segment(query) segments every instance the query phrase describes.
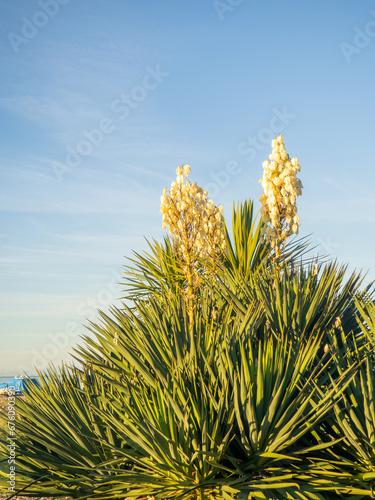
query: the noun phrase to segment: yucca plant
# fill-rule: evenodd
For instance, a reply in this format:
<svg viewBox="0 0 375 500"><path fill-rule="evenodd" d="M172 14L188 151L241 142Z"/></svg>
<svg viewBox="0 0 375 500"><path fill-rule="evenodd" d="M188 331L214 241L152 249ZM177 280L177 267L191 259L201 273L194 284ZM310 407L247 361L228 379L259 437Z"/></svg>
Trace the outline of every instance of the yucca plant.
<svg viewBox="0 0 375 500"><path fill-rule="evenodd" d="M364 346L364 322L353 319L353 301L358 294L359 278L352 277L343 285L343 271L332 265L322 270L319 278L314 268L286 267L276 278L272 268L253 273L242 287L254 300L223 302L226 307L217 308L217 294L226 283L215 279L201 291L195 305L192 330L186 302L177 289L157 285L162 276L157 269L155 290L146 287L138 294L134 290L132 307L114 308L110 316L101 313L101 323L91 325L91 333L76 350L77 368L50 371L42 376L42 383L19 408L21 418L19 467L32 484L24 493L87 498L106 498L154 496L158 498L334 498L342 492L351 494L358 490L358 480L338 458L335 464L324 450L336 449L340 433L332 431L330 439L321 438L351 381L363 356L350 357L352 346L335 345L332 326L337 314L346 319L342 322L358 336L357 345ZM323 355L322 346L328 337L332 349ZM335 367L345 356L352 362Z"/></svg>
<svg viewBox="0 0 375 500"><path fill-rule="evenodd" d="M192 337L186 302L178 296L168 300L151 299L137 303L136 308L112 309L112 318L103 314L101 324L90 326L96 340L87 335L84 346L77 348L77 357L86 368L86 372L66 370L47 374L40 389L33 390L30 399L18 409L22 419L20 448L22 452L19 462L25 475L35 482L29 492L81 498L139 498L150 494L158 498L323 498L314 477L319 470L330 478L329 466L323 460L315 464L315 473L310 472L314 446L303 441L329 413L354 374L357 365L350 366L322 389L315 382L328 365L327 359L316 365L315 360L322 339L318 336L296 344L295 336L281 332L279 339L264 332L262 342L254 331L262 327L257 308L248 311L247 316L233 321L232 310L215 310L209 291L201 297L199 308L195 309L194 333Z"/></svg>
<svg viewBox="0 0 375 500"><path fill-rule="evenodd" d="M345 267L302 259L307 244L301 239L289 244L283 231L291 224L291 232L298 233L295 198L303 185L281 171L285 162L286 172L298 169L298 160L289 161L280 136L273 145L273 160L281 164L277 184L273 182L274 163L266 161L267 195L261 199L268 226L255 218L252 201L233 208L232 236L222 216L222 207L215 207L203 189L187 180L190 166L180 166L169 193L166 187L160 202L164 225L172 234L161 243L149 243L149 253L135 254L125 270L125 303L91 324L82 344L75 349L75 366L49 369L18 408L18 464L23 494L90 499L202 499L219 500L264 498L269 500L306 499L366 498L373 495L375 426L373 359L375 312L369 287L361 290L362 278L354 273L345 281ZM283 235L278 243L278 212L282 218ZM0 441L0 452L6 460L7 449L5 440Z"/></svg>

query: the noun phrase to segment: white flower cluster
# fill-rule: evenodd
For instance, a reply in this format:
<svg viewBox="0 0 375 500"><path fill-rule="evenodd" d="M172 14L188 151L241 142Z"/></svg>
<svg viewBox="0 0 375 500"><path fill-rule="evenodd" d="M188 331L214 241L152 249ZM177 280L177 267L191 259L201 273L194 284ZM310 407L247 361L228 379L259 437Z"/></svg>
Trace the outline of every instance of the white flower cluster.
<svg viewBox="0 0 375 500"><path fill-rule="evenodd" d="M280 134L276 139L272 140L272 153L269 157L268 161L263 162L264 173L260 181L264 191L259 200L262 206L260 211L265 224L262 229L262 235L266 241L270 242L273 248L279 248L286 237L294 233L298 235L299 227L299 217L297 216L296 197L302 194L302 182L295 176L300 169L297 157L290 159L285 149L283 138Z"/></svg>
<svg viewBox="0 0 375 500"><path fill-rule="evenodd" d="M187 179L191 169L189 165L182 165L177 168L176 172L177 176L176 180L172 183L169 192L165 187L161 199L161 210L163 225L163 230L169 226L169 230L172 235L175 245L185 262L194 262L198 257L213 256L221 253L225 248L225 238L223 228L223 209L220 204L217 208L211 199L207 199L207 192L201 188L194 182L193 184Z"/></svg>

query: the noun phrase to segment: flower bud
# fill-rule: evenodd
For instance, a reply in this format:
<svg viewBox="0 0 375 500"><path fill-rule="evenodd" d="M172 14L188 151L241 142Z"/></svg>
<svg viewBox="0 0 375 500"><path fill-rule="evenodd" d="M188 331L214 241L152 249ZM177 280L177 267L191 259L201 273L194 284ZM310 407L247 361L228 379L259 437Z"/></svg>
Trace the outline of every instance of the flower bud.
<svg viewBox="0 0 375 500"><path fill-rule="evenodd" d="M190 173L191 169L190 165L185 164L184 166L183 164L183 172L186 177L188 177L189 173Z"/></svg>

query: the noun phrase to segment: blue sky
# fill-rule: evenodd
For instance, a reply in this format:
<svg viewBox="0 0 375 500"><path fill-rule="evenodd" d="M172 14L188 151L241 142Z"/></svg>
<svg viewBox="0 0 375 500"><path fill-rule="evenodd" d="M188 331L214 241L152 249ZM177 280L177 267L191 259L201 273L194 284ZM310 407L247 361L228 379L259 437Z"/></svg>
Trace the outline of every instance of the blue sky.
<svg viewBox="0 0 375 500"><path fill-rule="evenodd" d="M216 203L222 203L229 218L233 201L253 198L259 208L261 165L271 151L269 138L282 133L288 154L299 157L304 191L298 202L302 236L307 235L320 253L328 253L353 269L369 271L366 280L375 279L373 252L375 212L374 186L375 58L375 7L373 1L296 1L204 0L175 1L95 0L2 0L0 7L0 121L2 144L0 155L0 341L0 376L19 373L70 359L68 354L85 331L83 324L97 316L97 307L104 310L121 296L121 272L132 251L146 249L144 237L161 239L163 233L159 209L161 191L174 180L176 166L187 162L192 168L190 178L207 188Z"/></svg>

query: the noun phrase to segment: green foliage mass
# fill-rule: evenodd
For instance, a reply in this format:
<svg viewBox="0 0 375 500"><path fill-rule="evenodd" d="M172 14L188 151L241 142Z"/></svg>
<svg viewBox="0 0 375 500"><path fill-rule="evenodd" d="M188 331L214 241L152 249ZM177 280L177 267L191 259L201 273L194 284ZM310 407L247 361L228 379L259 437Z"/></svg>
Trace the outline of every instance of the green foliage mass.
<svg viewBox="0 0 375 500"><path fill-rule="evenodd" d="M310 261L305 257L306 243L299 241L289 245L276 263L270 246L260 240L261 221L254 219L252 202L246 202L233 209L232 234L225 227L228 253L214 263L201 262L201 286L196 292L193 305L184 299L185 283L180 260L168 238L162 243L150 243L148 253L134 255L125 271L126 303L100 318L75 351L76 366L51 367L41 375L41 387L32 389L26 399L18 403L17 486L23 495L65 497L80 499L168 498L173 499L302 499L375 498L375 388L373 355L375 323L375 308L370 287L363 287L361 277L354 274L345 279L346 268L333 263ZM2 487L7 491L5 464L8 456L5 428L0 441Z"/></svg>

